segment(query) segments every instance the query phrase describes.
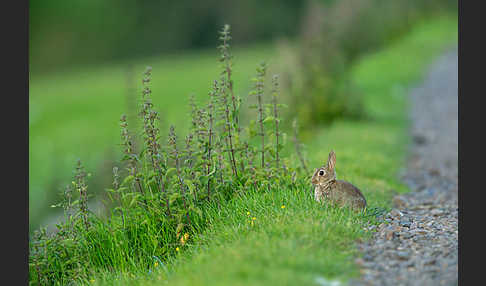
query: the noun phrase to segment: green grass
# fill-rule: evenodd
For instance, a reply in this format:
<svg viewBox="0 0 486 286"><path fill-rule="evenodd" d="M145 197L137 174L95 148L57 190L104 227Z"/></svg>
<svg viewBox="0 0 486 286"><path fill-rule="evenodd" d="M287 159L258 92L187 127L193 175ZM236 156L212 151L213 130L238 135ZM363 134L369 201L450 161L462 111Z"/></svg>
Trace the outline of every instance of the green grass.
<svg viewBox="0 0 486 286"><path fill-rule="evenodd" d="M29 85L29 209L30 228L35 227L50 210L49 205L57 201L60 190L70 182L73 167L77 158L81 158L88 171L105 180L100 182L89 181L90 191L102 190L110 184L111 162L119 158L120 150L117 145L120 141L119 119L122 113L127 113L126 86L126 68L129 62L98 67L86 68L82 70L70 70L47 76L31 75ZM197 99L205 99L213 80L218 78L220 70L218 63L218 51L214 49L158 58L150 58L133 62L134 66L138 100L140 93L142 73L147 65L153 66L153 100L155 107L159 109L163 123L161 132L168 133L168 122L175 125L181 134L188 128L189 120L188 97L193 92ZM258 63L262 60L270 60L275 53L274 47L269 43L234 49L234 71L235 91L245 98L251 86L251 78Z"/></svg>
<svg viewBox="0 0 486 286"><path fill-rule="evenodd" d="M362 224L372 218L368 218L342 210L320 206L305 195L309 190L305 187L296 190L282 189L277 186L270 192L259 192L236 198L225 205L220 212L217 208L209 208L210 227L204 232L194 237L166 267L152 265L150 275L146 266L141 266L139 273L106 274L95 277L94 284L107 285L155 285L165 281L173 285L312 285L318 277L343 281L359 274L352 259L358 254L353 245L357 239L366 239L369 235L362 230ZM439 54L457 42L457 18L443 17L418 24L410 34L383 50L363 58L352 70L354 82L365 92L365 105L372 117L366 121L338 121L330 127L317 129L305 134L308 154L312 167L318 167L324 163L331 148L337 153L337 178L348 180L360 187L367 199L370 209L390 207L391 190L406 192L407 188L400 182L397 174L404 165L407 145L409 141L408 132L406 88L421 78L428 65ZM256 217L252 226L251 217Z"/></svg>
<svg viewBox="0 0 486 286"><path fill-rule="evenodd" d="M267 193L255 192L229 202L220 212L216 207L209 210L211 229L195 238L196 244L182 249L183 253L168 264L168 272L178 269L176 276L169 275L170 284L179 285L286 285L287 283L301 285L309 284L318 275L337 275L345 269L347 273L355 271L348 257L352 252L351 245L353 240L363 235L360 225L360 216L343 209L324 209L318 205L308 196L304 195L304 190L288 190L276 188ZM163 267L159 265L150 267L155 271ZM340 241L337 245L327 241ZM114 279L113 274L108 274L109 279ZM130 274L124 274L129 280ZM300 275L295 275L296 270Z"/></svg>

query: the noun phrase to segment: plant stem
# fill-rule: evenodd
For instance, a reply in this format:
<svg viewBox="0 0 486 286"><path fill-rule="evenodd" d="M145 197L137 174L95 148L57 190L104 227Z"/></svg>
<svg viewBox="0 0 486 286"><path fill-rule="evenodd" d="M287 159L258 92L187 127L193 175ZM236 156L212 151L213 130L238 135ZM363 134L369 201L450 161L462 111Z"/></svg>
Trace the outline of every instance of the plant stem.
<svg viewBox="0 0 486 286"><path fill-rule="evenodd" d="M264 79L266 72L266 65L263 61L257 69L256 91L256 95L258 103L258 109L259 119L258 121L260 126L261 146L262 144L261 155L261 164L262 170L265 166L264 159L265 150L264 129L263 121L264 119L263 108L263 104L262 99L264 91Z"/></svg>
<svg viewBox="0 0 486 286"><path fill-rule="evenodd" d="M279 129L279 125L278 110L277 106L278 86L278 75L274 75L272 79L273 87L272 96L273 94L273 108L274 112L275 128L276 144L275 148L276 156L276 167L278 170L279 166L279 134L280 136Z"/></svg>

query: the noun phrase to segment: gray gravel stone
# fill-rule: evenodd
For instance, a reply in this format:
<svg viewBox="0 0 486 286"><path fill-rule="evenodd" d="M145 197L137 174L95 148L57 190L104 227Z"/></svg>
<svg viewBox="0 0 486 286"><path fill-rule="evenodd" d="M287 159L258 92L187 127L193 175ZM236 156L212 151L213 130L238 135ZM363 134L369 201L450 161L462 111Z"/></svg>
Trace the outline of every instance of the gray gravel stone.
<svg viewBox="0 0 486 286"><path fill-rule="evenodd" d="M407 169L402 178L412 191L407 194L394 196L393 200L394 210L383 216L384 222L377 227L370 241L358 244L358 249L363 253L364 263L358 264L362 274L359 280L350 281L349 285L458 285L458 204L457 200L458 180L458 130L457 49L447 53L434 64L424 82L410 91L411 103L411 128L412 140Z"/></svg>

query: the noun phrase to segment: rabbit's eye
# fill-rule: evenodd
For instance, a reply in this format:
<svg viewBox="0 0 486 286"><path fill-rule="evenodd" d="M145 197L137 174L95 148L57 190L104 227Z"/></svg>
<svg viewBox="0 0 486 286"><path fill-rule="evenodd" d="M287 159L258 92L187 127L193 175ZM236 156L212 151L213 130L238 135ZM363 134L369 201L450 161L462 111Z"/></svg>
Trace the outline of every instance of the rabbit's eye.
<svg viewBox="0 0 486 286"><path fill-rule="evenodd" d="M320 170L319 173L320 176L323 176L324 175L324 171L322 170Z"/></svg>

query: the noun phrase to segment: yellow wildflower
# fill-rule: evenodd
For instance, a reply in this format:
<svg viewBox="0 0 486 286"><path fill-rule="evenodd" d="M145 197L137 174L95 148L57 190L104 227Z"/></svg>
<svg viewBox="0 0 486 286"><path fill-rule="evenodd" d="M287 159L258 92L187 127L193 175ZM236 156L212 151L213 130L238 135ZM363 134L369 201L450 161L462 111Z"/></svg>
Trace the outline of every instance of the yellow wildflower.
<svg viewBox="0 0 486 286"><path fill-rule="evenodd" d="M180 240L182 245L184 245L188 239L189 238L189 234L187 233L186 233L182 236L181 236Z"/></svg>
<svg viewBox="0 0 486 286"><path fill-rule="evenodd" d="M179 251L179 247L176 247L176 251Z"/></svg>
<svg viewBox="0 0 486 286"><path fill-rule="evenodd" d="M247 215L250 215L250 213L251 212L247 211Z"/></svg>
<svg viewBox="0 0 486 286"><path fill-rule="evenodd" d="M158 266L158 262L155 262L154 265L156 268Z"/></svg>
<svg viewBox="0 0 486 286"><path fill-rule="evenodd" d="M282 205L281 208L284 209L285 207L285 205Z"/></svg>
<svg viewBox="0 0 486 286"><path fill-rule="evenodd" d="M256 217L252 217L252 220L256 220Z"/></svg>

